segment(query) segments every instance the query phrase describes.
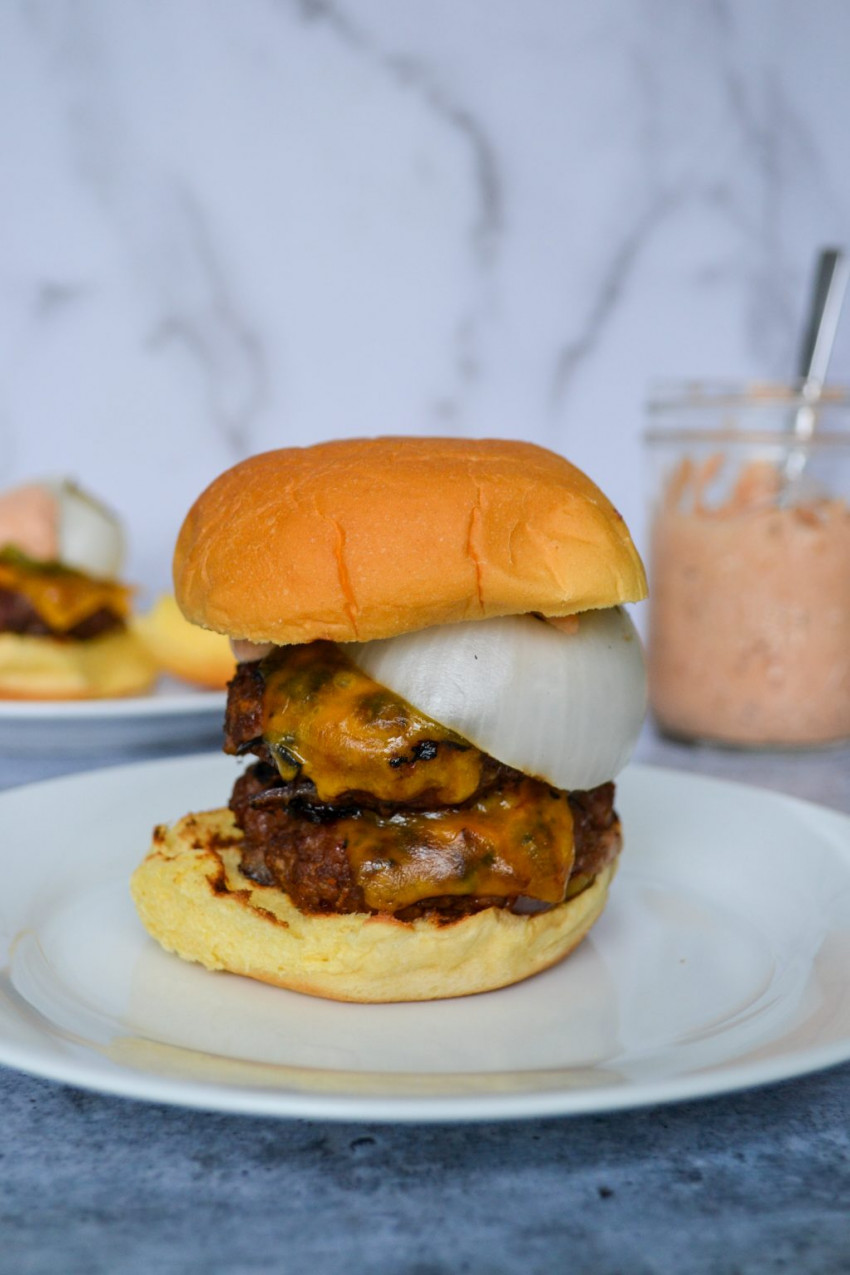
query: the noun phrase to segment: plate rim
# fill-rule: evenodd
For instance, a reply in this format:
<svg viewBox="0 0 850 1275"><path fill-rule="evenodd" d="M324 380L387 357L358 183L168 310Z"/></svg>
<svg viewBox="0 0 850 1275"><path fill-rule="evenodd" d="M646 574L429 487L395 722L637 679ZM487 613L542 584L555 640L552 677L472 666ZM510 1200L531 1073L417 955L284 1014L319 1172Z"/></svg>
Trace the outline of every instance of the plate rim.
<svg viewBox="0 0 850 1275"><path fill-rule="evenodd" d="M514 1094L469 1094L381 1096L225 1086L201 1081L169 1081L153 1073L124 1069L118 1074L95 1075L83 1066L37 1066L13 1059L14 1050L0 1058L0 1065L36 1078L106 1096L220 1114L287 1119L317 1119L337 1122L411 1124L488 1122L608 1114L710 1099L790 1082L849 1062L848 1048L839 1045L814 1051L794 1051L784 1055L771 1067L753 1063L725 1068L719 1073L694 1073L663 1081L654 1081L617 1089L600 1086L588 1089L553 1088ZM125 1075L142 1077L144 1084L134 1087L125 1083Z"/></svg>
<svg viewBox="0 0 850 1275"><path fill-rule="evenodd" d="M139 719L163 716L182 716L208 712L220 709L223 715L226 698L225 692L199 688L176 691L172 694L157 693L156 689L145 696L114 697L99 699L53 700L22 700L0 699L0 725L8 723L22 723L79 722L85 720Z"/></svg>
<svg viewBox="0 0 850 1275"><path fill-rule="evenodd" d="M709 1098L789 1081L850 1061L850 1034L832 1042L784 1051L772 1058L724 1062L673 1077L637 1081L619 1086L545 1086L513 1092L423 1094L410 1092L382 1095L239 1084L160 1075L155 1071L102 1059L91 1043L76 1044L89 1050L90 1059L56 1051L56 1042L63 1040L63 1031L27 1002L29 1013L43 1022L43 1034L34 1050L5 1039L0 1020L0 1064L55 1083L63 1083L105 1095L230 1114L362 1122L422 1123L562 1117L607 1113ZM724 789L734 785L780 806L815 812L848 835L846 845L833 847L850 874L850 815L801 797L748 783L645 762L633 762L626 769L635 780L648 773L663 782ZM40 779L0 791L0 812L5 800L32 789L95 786L108 774L110 783L122 775L183 766L189 769L238 768L237 761L217 752L145 760ZM287 1072L347 1075L339 1069L305 1067L240 1060L241 1065L279 1073L285 1085ZM454 1072L468 1087L480 1073L493 1082L500 1076L570 1074L571 1067L488 1073ZM357 1076L379 1079L383 1075L407 1078L412 1085L435 1073L356 1072ZM441 1073L441 1078L448 1086L454 1073ZM168 1046L176 1052L192 1053L179 1046Z"/></svg>

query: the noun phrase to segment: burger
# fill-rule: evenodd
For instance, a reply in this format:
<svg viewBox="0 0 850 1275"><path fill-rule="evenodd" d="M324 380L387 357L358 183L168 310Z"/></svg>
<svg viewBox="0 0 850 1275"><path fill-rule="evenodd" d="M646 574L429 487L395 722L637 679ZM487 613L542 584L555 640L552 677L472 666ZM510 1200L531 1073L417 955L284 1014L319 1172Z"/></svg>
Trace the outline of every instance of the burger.
<svg viewBox="0 0 850 1275"><path fill-rule="evenodd" d="M174 559L175 596L187 620L231 637L240 663L228 689L224 751L251 761L236 780L226 808L192 814L155 830L151 851L133 876L132 891L142 922L163 947L186 959L317 996L361 1002L421 1000L469 994L513 984L559 961L578 945L603 910L622 844L612 779L630 756L646 707L641 643L621 604L645 597L645 572L622 519L600 490L568 460L530 443L426 438L375 438L272 451L246 460L220 476L199 498L182 524Z"/></svg>
<svg viewBox="0 0 850 1275"><path fill-rule="evenodd" d="M137 694L148 690L157 676L156 664L130 628L132 592L119 578L124 550L120 521L100 502L67 479L29 483L0 495L0 698L36 700L86 699Z"/></svg>

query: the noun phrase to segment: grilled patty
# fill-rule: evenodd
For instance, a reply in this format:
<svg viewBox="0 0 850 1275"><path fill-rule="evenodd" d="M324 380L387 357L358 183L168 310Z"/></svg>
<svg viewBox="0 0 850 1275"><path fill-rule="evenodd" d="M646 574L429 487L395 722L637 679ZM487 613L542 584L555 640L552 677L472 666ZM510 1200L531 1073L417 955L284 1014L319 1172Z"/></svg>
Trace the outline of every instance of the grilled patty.
<svg viewBox="0 0 850 1275"><path fill-rule="evenodd" d="M244 837L242 871L257 883L279 886L303 912L389 912L405 922L423 915L444 923L489 907L524 907L535 897L533 889L526 893L523 857L554 856L558 848L550 846L554 831L571 824L575 856L559 897L545 897L543 906L580 892L618 854L621 842L619 821L613 808L614 785L610 782L587 792L564 793L482 754L478 786L458 805L441 805L421 795L399 804L360 789L346 789L331 802L319 800L312 780L300 768L292 777L283 778L264 733L268 719L267 684L261 662L241 665L229 687L225 729L225 751L236 754L252 753L260 759L235 784L230 804ZM378 896L369 883L380 874L405 885L412 873L433 875L434 891L412 901L401 887L397 897ZM458 855L466 856L456 874L445 876L452 888L441 892L435 854ZM454 839L441 843L449 849L435 850L431 831L442 823L448 824ZM516 847L516 871L504 864ZM514 842L503 832L513 830Z"/></svg>
<svg viewBox="0 0 850 1275"><path fill-rule="evenodd" d="M78 640L86 640L125 628L123 618L104 606L100 608L72 627L62 630L51 627L26 596L13 590L0 588L0 632L12 633L29 636L47 636L55 638Z"/></svg>

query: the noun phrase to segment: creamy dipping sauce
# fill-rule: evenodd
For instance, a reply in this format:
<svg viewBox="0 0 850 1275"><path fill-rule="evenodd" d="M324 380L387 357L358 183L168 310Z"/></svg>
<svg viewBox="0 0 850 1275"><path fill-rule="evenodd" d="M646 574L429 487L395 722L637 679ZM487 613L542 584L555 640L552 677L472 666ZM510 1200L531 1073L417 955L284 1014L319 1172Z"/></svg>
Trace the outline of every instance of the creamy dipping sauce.
<svg viewBox="0 0 850 1275"><path fill-rule="evenodd" d="M743 467L729 496L713 505L706 494L725 462L718 454L700 466L687 459L680 463L665 491L652 527L649 654L648 665L651 705L661 726L678 735L744 745L814 745L850 738L850 507L842 500L816 496L785 507L780 499L781 479L775 465L753 461Z"/></svg>

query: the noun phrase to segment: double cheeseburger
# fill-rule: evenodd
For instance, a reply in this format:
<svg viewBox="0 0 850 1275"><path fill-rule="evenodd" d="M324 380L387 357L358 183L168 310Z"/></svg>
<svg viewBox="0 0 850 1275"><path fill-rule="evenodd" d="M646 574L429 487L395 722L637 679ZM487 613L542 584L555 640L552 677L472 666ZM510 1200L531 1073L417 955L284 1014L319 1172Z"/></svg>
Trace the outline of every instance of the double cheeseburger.
<svg viewBox="0 0 850 1275"><path fill-rule="evenodd" d="M67 479L31 483L0 494L0 698L25 700L82 699L133 695L149 690L157 675L156 663L131 628L132 591L119 580L125 550L120 522L105 506Z"/></svg>
<svg viewBox="0 0 850 1275"><path fill-rule="evenodd" d="M641 645L620 604L645 597L644 570L621 517L591 481L563 458L528 443L383 437L274 451L251 458L220 476L197 500L180 531L174 562L175 595L187 620L231 637L240 662L228 690L224 751L252 761L236 780L227 808L193 814L155 832L151 851L133 876L132 891L142 922L162 946L186 959L319 996L356 1001L418 1000L469 994L512 984L560 960L579 943L603 909L622 843L611 779L627 760L646 708Z"/></svg>

